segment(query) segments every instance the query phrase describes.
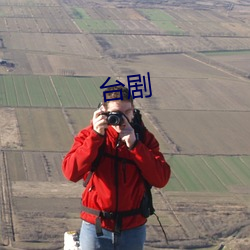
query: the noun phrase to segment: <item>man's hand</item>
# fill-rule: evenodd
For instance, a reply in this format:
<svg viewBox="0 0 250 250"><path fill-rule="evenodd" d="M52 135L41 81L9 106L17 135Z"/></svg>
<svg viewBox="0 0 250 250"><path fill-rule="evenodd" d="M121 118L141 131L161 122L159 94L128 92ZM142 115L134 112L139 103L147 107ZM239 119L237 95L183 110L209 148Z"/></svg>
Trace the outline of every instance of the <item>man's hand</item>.
<svg viewBox="0 0 250 250"><path fill-rule="evenodd" d="M133 128L130 124L125 116L123 116L124 123L125 124L121 125L121 131L119 135L119 138L126 143L126 145L129 149L133 147L136 142L136 138L135 133Z"/></svg>
<svg viewBox="0 0 250 250"><path fill-rule="evenodd" d="M105 133L106 128L107 130L108 125L107 121L107 117L106 115L102 115L102 111L103 112L105 111L102 105L101 108L95 111L93 115L93 121L92 119L93 125L93 129L99 134L104 135Z"/></svg>

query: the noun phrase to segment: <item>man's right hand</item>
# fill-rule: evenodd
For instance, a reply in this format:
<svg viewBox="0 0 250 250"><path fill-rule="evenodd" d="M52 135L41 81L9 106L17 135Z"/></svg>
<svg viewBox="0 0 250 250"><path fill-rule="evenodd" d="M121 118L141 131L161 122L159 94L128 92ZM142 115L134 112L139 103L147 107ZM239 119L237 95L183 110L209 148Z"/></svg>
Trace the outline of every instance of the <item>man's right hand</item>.
<svg viewBox="0 0 250 250"><path fill-rule="evenodd" d="M98 134L105 135L105 130L106 130L108 126L107 117L106 115L102 115L103 112L105 112L103 105L102 107L94 112L93 117L93 121L92 119L93 124L93 128Z"/></svg>

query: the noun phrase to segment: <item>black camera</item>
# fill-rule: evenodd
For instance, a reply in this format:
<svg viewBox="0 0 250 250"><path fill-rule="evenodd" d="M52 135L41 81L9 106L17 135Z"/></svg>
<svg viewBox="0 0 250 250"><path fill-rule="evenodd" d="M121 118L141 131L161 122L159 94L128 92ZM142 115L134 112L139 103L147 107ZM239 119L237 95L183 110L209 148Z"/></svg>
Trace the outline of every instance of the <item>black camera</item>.
<svg viewBox="0 0 250 250"><path fill-rule="evenodd" d="M123 122L123 113L118 111L115 111L111 112L106 112L102 113L102 115L106 115L107 116L107 120L109 125L121 125Z"/></svg>

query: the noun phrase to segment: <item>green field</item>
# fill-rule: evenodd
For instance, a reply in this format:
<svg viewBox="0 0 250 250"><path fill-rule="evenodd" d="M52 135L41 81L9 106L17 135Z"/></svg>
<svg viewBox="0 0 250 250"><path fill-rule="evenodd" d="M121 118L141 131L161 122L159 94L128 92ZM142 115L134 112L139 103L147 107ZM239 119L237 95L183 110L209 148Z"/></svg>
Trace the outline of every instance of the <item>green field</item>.
<svg viewBox="0 0 250 250"><path fill-rule="evenodd" d="M106 79L106 77L98 77L94 78L88 77L71 77L51 76L53 77L45 76L0 76L0 107L72 107L80 108L83 107L96 107L101 99L101 94L100 87ZM112 84L112 78L109 83Z"/></svg>
<svg viewBox="0 0 250 250"><path fill-rule="evenodd" d="M76 23L80 29L90 32L94 33L97 32L115 32L120 30L120 26L116 25L115 20L110 20L94 19L82 8L75 7L71 9L71 15ZM174 18L162 10L158 9L138 9L138 12L147 18L150 22L154 23L157 27L164 31L177 35L179 35L183 34L183 30L178 27L175 23L175 22Z"/></svg>
<svg viewBox="0 0 250 250"><path fill-rule="evenodd" d="M152 21L157 21L155 20L161 21L159 20L169 21L173 21L173 20L172 16L168 15L165 11L158 9L138 9L139 12L143 14L146 18Z"/></svg>
<svg viewBox="0 0 250 250"><path fill-rule="evenodd" d="M249 54L250 52L250 50L239 50L231 51L233 50L229 51L223 50L221 51L210 51L202 52L202 54L205 54L207 56L221 56L219 55L228 56L240 55L243 54L241 55Z"/></svg>
<svg viewBox="0 0 250 250"><path fill-rule="evenodd" d="M119 27L111 20L104 20L86 19L84 20L80 19L76 19L75 22L76 22L80 29L90 32L94 33L95 32L114 32L119 30Z"/></svg>
<svg viewBox="0 0 250 250"><path fill-rule="evenodd" d="M91 18L84 9L77 7L73 7L72 9L71 7L72 17L75 19L91 19Z"/></svg>
<svg viewBox="0 0 250 250"><path fill-rule="evenodd" d="M183 30L178 27L175 23L175 22L174 18L165 12L165 11L157 9L139 9L138 11L149 20L153 23L159 28L165 31L177 34L182 34L183 32Z"/></svg>
<svg viewBox="0 0 250 250"><path fill-rule="evenodd" d="M96 32L114 32L118 30L119 30L119 28L112 20L108 20L94 19L90 16L87 13L84 9L76 7L75 7L71 9L72 15L74 20L80 29L82 29L82 30L95 33Z"/></svg>
<svg viewBox="0 0 250 250"><path fill-rule="evenodd" d="M165 188L170 191L207 192L228 192L236 188L243 188L249 186L250 176L250 156L180 156L172 156L170 157L166 156L167 160L171 166L172 174L169 185Z"/></svg>

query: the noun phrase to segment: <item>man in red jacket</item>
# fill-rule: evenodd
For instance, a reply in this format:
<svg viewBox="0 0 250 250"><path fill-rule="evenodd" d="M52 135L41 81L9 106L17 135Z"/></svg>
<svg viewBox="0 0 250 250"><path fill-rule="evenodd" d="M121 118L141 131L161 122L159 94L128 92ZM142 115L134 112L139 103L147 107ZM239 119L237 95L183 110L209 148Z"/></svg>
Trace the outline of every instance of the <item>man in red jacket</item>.
<svg viewBox="0 0 250 250"><path fill-rule="evenodd" d="M72 147L63 160L62 169L66 178L74 182L88 179L87 185L82 195L82 199L83 211L81 212L82 224L80 235L80 245L82 250L93 250L98 249L107 250L111 249L128 250L142 250L146 237L146 217L141 211L145 189L145 180L151 185L160 188L164 187L167 183L170 177L170 167L166 162L162 154L159 150L159 144L152 133L145 129L142 141L137 138L131 122L133 118L134 112L133 100L126 87L115 86L108 89L105 96L111 101L106 101L98 110L94 112L92 121L90 125L84 129L76 136ZM98 164L93 172L93 166L96 159L101 155ZM115 117L111 117L109 112L116 112ZM123 94L119 100L119 92Z"/></svg>

